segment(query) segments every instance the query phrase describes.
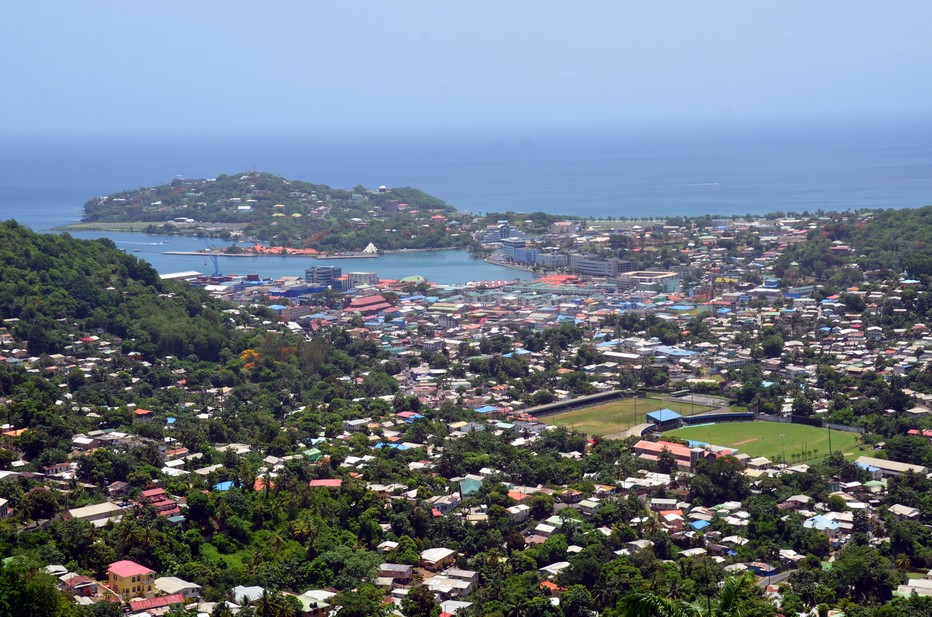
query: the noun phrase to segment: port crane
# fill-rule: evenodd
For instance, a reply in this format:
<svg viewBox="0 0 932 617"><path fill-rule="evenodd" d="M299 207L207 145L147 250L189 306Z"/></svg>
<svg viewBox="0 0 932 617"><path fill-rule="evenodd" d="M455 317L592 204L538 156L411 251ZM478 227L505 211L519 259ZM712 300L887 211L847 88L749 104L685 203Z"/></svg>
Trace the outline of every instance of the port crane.
<svg viewBox="0 0 932 617"><path fill-rule="evenodd" d="M212 250L208 243L207 239L205 237L204 241L207 252L205 256L205 264L206 266L208 257L213 263L214 269L212 277L219 277L221 273L220 272L219 267L218 256L212 252Z"/></svg>

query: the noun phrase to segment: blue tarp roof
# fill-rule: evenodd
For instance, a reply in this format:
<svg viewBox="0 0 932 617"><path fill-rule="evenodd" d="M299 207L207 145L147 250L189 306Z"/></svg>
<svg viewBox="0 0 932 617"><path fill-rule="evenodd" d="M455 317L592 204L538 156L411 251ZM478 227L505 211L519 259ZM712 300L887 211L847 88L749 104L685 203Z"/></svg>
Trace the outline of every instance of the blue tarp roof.
<svg viewBox="0 0 932 617"><path fill-rule="evenodd" d="M498 410L498 408L493 406L487 406L489 405L485 406L474 409L475 412L480 413L491 413Z"/></svg>
<svg viewBox="0 0 932 617"><path fill-rule="evenodd" d="M707 521L703 520L696 520L691 523L691 525L694 529L699 530L703 529L709 526L711 524Z"/></svg>
<svg viewBox="0 0 932 617"><path fill-rule="evenodd" d="M480 489L482 485L482 481L473 479L466 478L460 482L460 490L463 497L467 496L474 493Z"/></svg>
<svg viewBox="0 0 932 617"><path fill-rule="evenodd" d="M697 355L697 352L690 351L670 346L660 345L655 348L655 352L665 355L677 357L685 357Z"/></svg>
<svg viewBox="0 0 932 617"><path fill-rule="evenodd" d="M214 486L214 490L219 491L226 491L232 488L235 482L232 481L226 481L218 483Z"/></svg>
<svg viewBox="0 0 932 617"><path fill-rule="evenodd" d="M817 515L806 520L803 524L805 528L812 528L822 531L820 530L832 529L830 530L838 529L840 525L837 521L827 518L822 515Z"/></svg>
<svg viewBox="0 0 932 617"><path fill-rule="evenodd" d="M503 354L503 357L512 357L516 355L525 355L533 353L529 350L523 349L517 349L512 352L506 353L508 354Z"/></svg>
<svg viewBox="0 0 932 617"><path fill-rule="evenodd" d="M374 447L378 449L387 448L396 449L402 451L409 450L411 447L403 444L380 442Z"/></svg>
<svg viewBox="0 0 932 617"><path fill-rule="evenodd" d="M665 422L675 420L681 418L681 415L672 410L664 408L659 410L647 413L647 417L656 422Z"/></svg>

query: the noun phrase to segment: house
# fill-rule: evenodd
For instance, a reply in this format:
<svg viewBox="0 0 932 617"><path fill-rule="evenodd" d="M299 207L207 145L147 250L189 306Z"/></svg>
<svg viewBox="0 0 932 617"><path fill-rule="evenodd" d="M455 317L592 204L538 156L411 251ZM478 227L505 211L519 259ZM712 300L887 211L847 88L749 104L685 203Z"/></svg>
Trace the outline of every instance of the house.
<svg viewBox="0 0 932 617"><path fill-rule="evenodd" d="M10 517L12 513L8 500L4 498L0 498L0 519L4 519Z"/></svg>
<svg viewBox="0 0 932 617"><path fill-rule="evenodd" d="M839 522L821 515L816 515L804 521L803 526L807 528L815 529L822 532L831 539L835 537L840 527Z"/></svg>
<svg viewBox="0 0 932 617"><path fill-rule="evenodd" d="M793 495L778 505L778 508L785 510L790 510L795 511L808 506L812 501L811 497L804 495Z"/></svg>
<svg viewBox="0 0 932 617"><path fill-rule="evenodd" d="M455 568L451 568L445 572L445 576L469 582L473 585L478 585L479 581L478 572L474 571Z"/></svg>
<svg viewBox="0 0 932 617"><path fill-rule="evenodd" d="M515 522L520 523L526 522L530 515L530 507L525 504L517 504L506 509L509 515Z"/></svg>
<svg viewBox="0 0 932 617"><path fill-rule="evenodd" d="M379 577L390 578L391 580L400 582L405 584L411 579L414 572L413 566L404 564L384 563L380 565L379 572Z"/></svg>
<svg viewBox="0 0 932 617"><path fill-rule="evenodd" d="M342 487L342 479L337 478L335 479L317 479L309 481L309 486L312 488L337 488L337 489Z"/></svg>
<svg viewBox="0 0 932 617"><path fill-rule="evenodd" d="M349 420L344 420L342 424L345 431L350 432L359 432L365 430L369 424L370 420L366 418L361 419Z"/></svg>
<svg viewBox="0 0 932 617"><path fill-rule="evenodd" d="M455 551L447 548L432 548L421 551L421 566L431 571L437 571L453 563L455 556Z"/></svg>
<svg viewBox="0 0 932 617"><path fill-rule="evenodd" d="M115 520L122 516L124 510L119 506L111 502L104 502L104 503L81 507L68 510L63 515L64 520L69 520L73 519L90 522L96 526L101 527L111 520Z"/></svg>
<svg viewBox="0 0 932 617"><path fill-rule="evenodd" d="M133 415L134 413L133 420L138 421L144 422L151 421L154 417L154 412L150 410L144 409L139 408L134 410Z"/></svg>
<svg viewBox="0 0 932 617"><path fill-rule="evenodd" d="M234 599L237 604L250 604L262 596L265 590L262 586L245 586L239 585L234 587L232 591Z"/></svg>
<svg viewBox="0 0 932 617"><path fill-rule="evenodd" d="M428 589L432 592L439 598L444 600L454 598L462 597L469 594L474 588L474 584L467 580L463 580L445 575L439 575L430 579L427 583Z"/></svg>
<svg viewBox="0 0 932 617"><path fill-rule="evenodd" d="M164 489L160 487L143 491L140 496L140 503L151 505L157 512L160 516L171 517L180 514L180 508L176 501L168 497Z"/></svg>
<svg viewBox="0 0 932 617"><path fill-rule="evenodd" d="M746 564L748 569L752 571L757 575L762 577L771 576L778 573L778 568L769 564L761 562L754 562Z"/></svg>
<svg viewBox="0 0 932 617"><path fill-rule="evenodd" d="M594 498L592 499L585 499L579 502L578 507L580 513L587 517L592 517L603 504L598 499Z"/></svg>
<svg viewBox="0 0 932 617"><path fill-rule="evenodd" d="M108 496L112 498L124 497L127 493L129 488L129 484L124 481L115 481L108 485L107 490Z"/></svg>
<svg viewBox="0 0 932 617"><path fill-rule="evenodd" d="M98 583L89 577L72 572L69 572L59 577L60 586L63 591L79 596L86 597L93 597L97 595L99 588Z"/></svg>
<svg viewBox="0 0 932 617"><path fill-rule="evenodd" d="M539 569L542 575L548 578L555 578L564 570L570 566L570 563L566 561L561 561L550 564Z"/></svg>
<svg viewBox="0 0 932 617"><path fill-rule="evenodd" d="M697 448L692 449L686 446L672 442L660 441L654 442L647 440L641 440L634 445L634 452L638 457L646 460L657 461L661 453L665 450L672 455L678 467L685 470L693 470L695 464L698 458L704 455L704 451Z"/></svg>
<svg viewBox="0 0 932 617"><path fill-rule="evenodd" d="M124 600L136 597L152 598L156 592L154 582L156 573L152 570L132 561L124 560L112 563L108 568L108 587Z"/></svg>
<svg viewBox="0 0 932 617"><path fill-rule="evenodd" d="M158 577L154 582L156 588L162 593L168 595L179 594L183 596L186 601L195 600L199 599L201 586L195 583L188 582L176 577Z"/></svg>
<svg viewBox="0 0 932 617"><path fill-rule="evenodd" d="M883 477L898 476L908 471L912 471L918 475L924 476L929 473L928 468L924 466L911 464L865 456L860 456L854 461L857 465L873 473L878 474Z"/></svg>
<svg viewBox="0 0 932 617"><path fill-rule="evenodd" d="M71 463L67 461L62 462L44 466L42 469L44 474L51 475L56 475L65 473L71 470Z"/></svg>
<svg viewBox="0 0 932 617"><path fill-rule="evenodd" d="M302 617L325 617L330 614L331 606L327 601L336 594L324 591L312 590L296 597L302 606L301 613Z"/></svg>
<svg viewBox="0 0 932 617"><path fill-rule="evenodd" d="M916 508L907 506L900 504L895 504L889 508L889 512L901 520L918 520L921 514L920 510Z"/></svg>
<svg viewBox="0 0 932 617"><path fill-rule="evenodd" d="M438 511L441 515L445 515L458 506L460 502L459 494L453 493L449 495L439 496L431 499L429 503L432 509Z"/></svg>
<svg viewBox="0 0 932 617"><path fill-rule="evenodd" d="M165 612L177 609L182 609L185 603L185 598L180 594L169 595L131 601L129 603L131 611L136 612L149 611L152 609L164 609Z"/></svg>

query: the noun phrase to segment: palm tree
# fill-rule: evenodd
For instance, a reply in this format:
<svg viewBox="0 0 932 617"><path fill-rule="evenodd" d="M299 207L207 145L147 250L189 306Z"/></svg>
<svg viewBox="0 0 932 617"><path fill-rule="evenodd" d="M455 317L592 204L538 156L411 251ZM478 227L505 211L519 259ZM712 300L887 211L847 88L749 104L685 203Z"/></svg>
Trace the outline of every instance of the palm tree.
<svg viewBox="0 0 932 617"><path fill-rule="evenodd" d="M901 553L896 556L895 564L897 568L899 568L905 571L910 571L912 566L910 556L904 553Z"/></svg>
<svg viewBox="0 0 932 617"><path fill-rule="evenodd" d="M634 592L621 600L622 614L626 617L740 617L743 603L751 596L754 584L754 578L747 572L739 576L726 578L717 598L708 597L691 604L664 596L651 591Z"/></svg>
<svg viewBox="0 0 932 617"><path fill-rule="evenodd" d="M261 595L253 601L253 606L260 617L274 617L277 610L277 604L274 595L270 594L265 588Z"/></svg>

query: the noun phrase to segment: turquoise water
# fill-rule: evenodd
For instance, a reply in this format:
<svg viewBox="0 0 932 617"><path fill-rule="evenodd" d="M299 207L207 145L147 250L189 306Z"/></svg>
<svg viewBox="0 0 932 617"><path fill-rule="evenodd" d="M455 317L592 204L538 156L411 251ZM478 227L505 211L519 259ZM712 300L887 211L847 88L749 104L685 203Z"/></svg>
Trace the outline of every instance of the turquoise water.
<svg viewBox="0 0 932 617"><path fill-rule="evenodd" d="M538 211L600 217L660 217L707 214L726 216L774 212L916 207L932 203L932 122L892 125L855 124L834 126L798 125L667 130L559 132L549 130L459 134L317 134L313 135L50 137L0 139L0 218L14 218L40 232L79 219L84 201L103 194L167 182L177 175L194 179L255 169L341 188L414 185L463 210L475 212ZM434 281L508 278L524 274L468 259L466 254L433 253L379 258L379 266L347 263L346 268L375 270L385 277L435 271ZM109 234L115 241L137 249L160 270L206 269L202 259L198 267L179 257L166 261L130 235ZM252 268L271 275L299 274L307 266L294 260L268 257L230 266L238 270Z"/></svg>
<svg viewBox="0 0 932 617"><path fill-rule="evenodd" d="M355 271L375 271L383 279L398 279L413 275L421 275L433 282L450 284L483 281L529 279L530 273L494 265L470 257L467 251L457 250L383 255L377 258L319 260L307 257L260 256L254 257L218 257L218 267L223 274L257 274L264 278L277 278L283 276L304 276L304 269L314 265L330 265L342 267L344 273ZM203 256L180 255L164 255L164 251L199 251L206 247L205 241L196 238L128 233L74 232L74 238L93 239L105 236L111 238L119 248L149 262L161 273L192 271L211 274L214 268L212 260ZM210 247L219 247L232 244L210 239Z"/></svg>

